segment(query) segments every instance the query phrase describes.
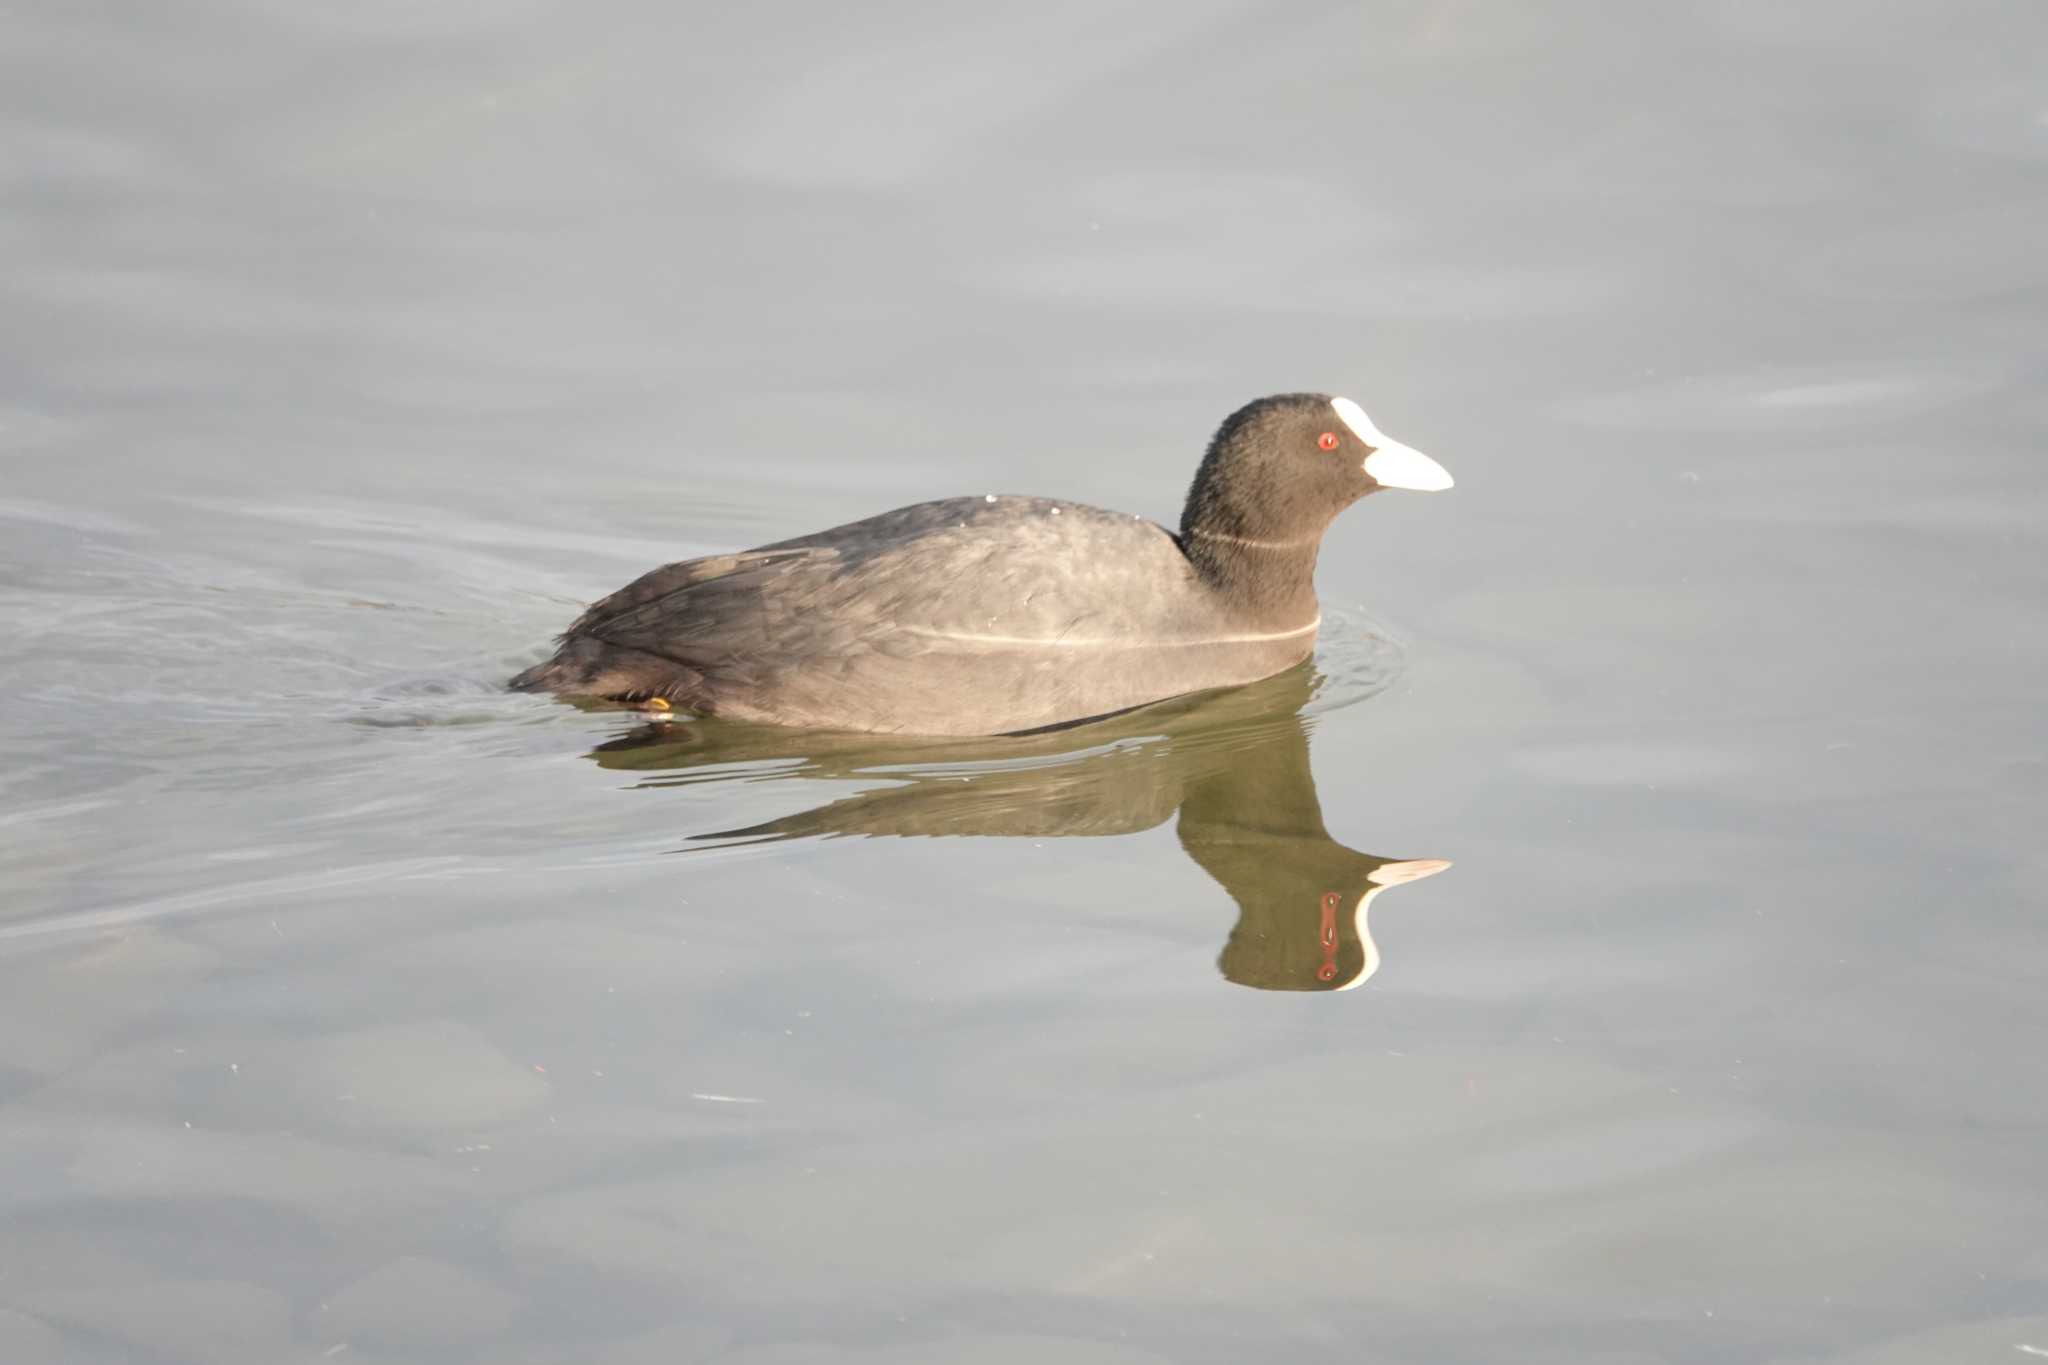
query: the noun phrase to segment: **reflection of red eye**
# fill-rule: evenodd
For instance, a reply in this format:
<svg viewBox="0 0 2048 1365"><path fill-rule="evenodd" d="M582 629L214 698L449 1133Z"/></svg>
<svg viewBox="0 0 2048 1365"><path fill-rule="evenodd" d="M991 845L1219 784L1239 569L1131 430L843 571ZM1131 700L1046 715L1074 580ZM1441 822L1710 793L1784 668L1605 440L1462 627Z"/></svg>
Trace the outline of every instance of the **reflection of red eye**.
<svg viewBox="0 0 2048 1365"><path fill-rule="evenodd" d="M1331 451L1336 449L1339 443L1339 437L1334 432L1323 432L1318 439L1318 446L1325 451Z"/></svg>

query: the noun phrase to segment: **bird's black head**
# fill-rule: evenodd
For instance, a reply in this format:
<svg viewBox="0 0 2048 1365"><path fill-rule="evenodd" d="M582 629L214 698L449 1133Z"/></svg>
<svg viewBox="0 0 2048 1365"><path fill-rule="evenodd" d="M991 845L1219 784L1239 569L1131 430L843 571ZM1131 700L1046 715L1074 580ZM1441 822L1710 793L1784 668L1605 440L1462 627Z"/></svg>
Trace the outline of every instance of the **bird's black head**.
<svg viewBox="0 0 2048 1365"><path fill-rule="evenodd" d="M1364 495L1387 487L1434 491L1452 487L1452 477L1434 460L1381 434L1363 410L1349 399L1311 393L1278 395L1254 400L1229 416L1215 434L1191 487L1182 520L1182 538L1193 554L1199 539L1248 547L1303 547L1311 558L1322 533L1337 514Z"/></svg>

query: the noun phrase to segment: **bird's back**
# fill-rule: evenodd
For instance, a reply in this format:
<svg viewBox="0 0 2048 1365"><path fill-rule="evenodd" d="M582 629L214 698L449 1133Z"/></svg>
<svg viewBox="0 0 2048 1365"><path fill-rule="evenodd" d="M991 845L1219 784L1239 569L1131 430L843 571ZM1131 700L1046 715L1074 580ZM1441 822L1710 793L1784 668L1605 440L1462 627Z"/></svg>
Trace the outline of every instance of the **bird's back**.
<svg viewBox="0 0 2048 1365"><path fill-rule="evenodd" d="M1118 711L1161 698L1265 677L1305 657L1314 643L1314 621L1261 629L1234 617L1207 588L1170 533L1148 520L1075 503L1007 496L932 501L750 551L665 565L592 606L566 633L561 656L649 675L647 690L699 711L780 724L938 734L1010 732ZM533 678L530 685L562 688L560 678Z"/></svg>

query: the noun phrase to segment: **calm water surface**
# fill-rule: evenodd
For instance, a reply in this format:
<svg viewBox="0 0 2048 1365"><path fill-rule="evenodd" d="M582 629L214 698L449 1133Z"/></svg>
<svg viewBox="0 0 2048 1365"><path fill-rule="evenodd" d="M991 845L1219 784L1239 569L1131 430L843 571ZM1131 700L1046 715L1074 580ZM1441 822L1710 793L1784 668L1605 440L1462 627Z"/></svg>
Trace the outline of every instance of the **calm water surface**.
<svg viewBox="0 0 2048 1365"><path fill-rule="evenodd" d="M2048 1351L2048 952L2044 318L2048 301L2048 9L2022 3L1589 5L1102 3L993 8L360 3L320 10L212 2L52 6L9 20L0 91L0 1361L15 1362L1448 1362L2017 1362ZM1459 476L1454 494L1372 498L1334 528L1319 574L1331 625L1311 666L1254 688L1030 741L896 745L583 710L499 690L586 601L661 560L786 537L927 496L1050 493L1171 520L1208 430L1244 398L1294 387L1346 392Z"/></svg>

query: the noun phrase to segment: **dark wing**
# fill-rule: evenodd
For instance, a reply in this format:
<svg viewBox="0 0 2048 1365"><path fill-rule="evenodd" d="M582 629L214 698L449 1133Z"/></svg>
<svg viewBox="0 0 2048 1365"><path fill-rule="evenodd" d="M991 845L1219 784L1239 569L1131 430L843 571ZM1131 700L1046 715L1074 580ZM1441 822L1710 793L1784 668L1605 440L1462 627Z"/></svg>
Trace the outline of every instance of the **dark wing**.
<svg viewBox="0 0 2048 1365"><path fill-rule="evenodd" d="M714 670L722 688L761 687L786 670L825 668L841 674L877 653L902 656L926 651L928 640L896 630L896 618L905 606L901 590L915 586L904 582L876 582L844 573L838 547L810 546L749 552L665 566L592 608L570 634L665 658L699 671Z"/></svg>
<svg viewBox="0 0 2048 1365"><path fill-rule="evenodd" d="M561 640L587 635L610 639L603 627L642 618L643 610L690 589L738 575L757 586L778 567L819 556L816 549L759 550L674 562L651 571L622 588L590 605L562 634Z"/></svg>

